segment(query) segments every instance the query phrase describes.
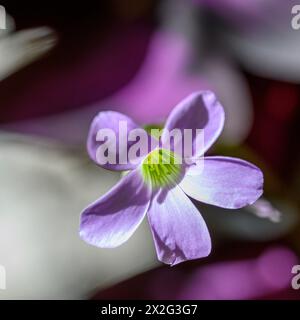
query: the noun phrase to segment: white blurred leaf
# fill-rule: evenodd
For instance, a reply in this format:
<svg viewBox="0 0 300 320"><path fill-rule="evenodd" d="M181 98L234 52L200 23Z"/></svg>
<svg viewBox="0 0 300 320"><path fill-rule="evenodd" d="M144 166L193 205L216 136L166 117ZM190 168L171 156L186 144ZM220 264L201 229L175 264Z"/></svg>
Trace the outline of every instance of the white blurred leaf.
<svg viewBox="0 0 300 320"><path fill-rule="evenodd" d="M1 134L0 139L0 244L0 265L5 266L7 274L7 290L0 290L0 298L13 299L23 298L42 299L46 298L53 299L82 298L94 288L108 285L134 275L156 265L157 261L150 232L146 221L126 244L113 250L100 249L87 244L80 238L78 233L80 213L85 206L99 197L118 181L119 174L104 170L98 167L89 160L85 154L74 150L66 150L61 146L39 140Z"/></svg>
<svg viewBox="0 0 300 320"><path fill-rule="evenodd" d="M47 27L43 27L35 28L13 32L14 28L14 23L12 19L8 18L8 28L1 31L0 36L0 81L25 66L37 59L53 48L57 41L57 37L54 31Z"/></svg>

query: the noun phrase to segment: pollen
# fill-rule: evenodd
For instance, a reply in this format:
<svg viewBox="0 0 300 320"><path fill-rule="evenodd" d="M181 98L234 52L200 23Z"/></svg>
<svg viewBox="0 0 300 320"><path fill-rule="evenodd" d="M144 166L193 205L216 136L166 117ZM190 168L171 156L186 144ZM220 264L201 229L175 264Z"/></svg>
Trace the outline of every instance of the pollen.
<svg viewBox="0 0 300 320"><path fill-rule="evenodd" d="M150 186L154 189L170 186L176 184L181 174L181 168L180 159L172 151L165 149L159 148L161 149L156 149L147 155L142 164L142 175L144 180L146 184Z"/></svg>

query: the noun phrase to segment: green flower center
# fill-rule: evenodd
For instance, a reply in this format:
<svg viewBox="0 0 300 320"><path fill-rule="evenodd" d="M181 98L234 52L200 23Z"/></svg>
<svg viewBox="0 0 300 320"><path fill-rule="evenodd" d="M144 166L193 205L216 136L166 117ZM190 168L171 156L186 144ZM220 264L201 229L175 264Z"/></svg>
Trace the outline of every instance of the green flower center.
<svg viewBox="0 0 300 320"><path fill-rule="evenodd" d="M163 125L153 124L148 124L150 125L145 125L144 128L148 134L152 136L158 140L160 137L163 131Z"/></svg>
<svg viewBox="0 0 300 320"><path fill-rule="evenodd" d="M181 172L181 167L179 159L172 151L160 148L162 149L156 149L147 155L142 164L142 175L144 180L147 184L153 188L159 188L174 185L180 176Z"/></svg>

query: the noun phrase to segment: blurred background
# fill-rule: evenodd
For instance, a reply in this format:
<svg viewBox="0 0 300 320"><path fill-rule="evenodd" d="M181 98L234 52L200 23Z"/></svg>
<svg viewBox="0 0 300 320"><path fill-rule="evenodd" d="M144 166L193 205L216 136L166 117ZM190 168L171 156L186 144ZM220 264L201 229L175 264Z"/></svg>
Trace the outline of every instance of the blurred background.
<svg viewBox="0 0 300 320"><path fill-rule="evenodd" d="M0 290L0 299L124 299L128 298L169 299L300 299L300 290L294 290L291 285L293 265L300 264L300 161L299 137L300 125L300 31L292 28L292 7L298 2L291 0L135 0L87 1L79 3L46 0L42 2L1 1L6 10L6 29L0 30L0 263L6 270L6 290ZM265 194L255 205L233 211L197 204L208 225L213 243L213 253L207 258L184 263L171 268L160 264L157 259L146 220L126 244L112 250L98 249L83 242L78 235L79 216L83 208L109 190L119 179L119 174L106 171L94 165L87 155L85 145L90 120L101 110L115 110L128 114L141 124L161 123L175 104L195 90L214 90L227 112L224 132L210 153L240 157L258 165L265 174Z"/></svg>

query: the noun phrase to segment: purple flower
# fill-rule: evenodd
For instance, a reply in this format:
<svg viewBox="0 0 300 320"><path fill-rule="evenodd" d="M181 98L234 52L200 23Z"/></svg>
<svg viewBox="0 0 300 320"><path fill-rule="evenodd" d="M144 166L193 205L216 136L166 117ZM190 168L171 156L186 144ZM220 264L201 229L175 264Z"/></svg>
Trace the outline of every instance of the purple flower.
<svg viewBox="0 0 300 320"><path fill-rule="evenodd" d="M170 265L174 265L187 260L195 259L207 256L211 250L211 239L206 225L201 215L189 197L213 205L230 209L237 209L253 203L262 195L263 179L262 172L255 166L245 161L236 158L222 157L204 157L204 167L196 165L186 166L171 165L170 170L164 170L163 165L160 161L152 172L147 166L149 158L164 155L164 150L156 149L141 157L140 163L135 166L127 164L106 165L105 169L131 171L113 188L109 192L86 208L81 215L80 235L88 243L103 248L111 248L119 246L129 239L147 214L159 260ZM200 158L209 149L221 133L224 123L224 109L211 91L193 93L182 101L173 109L166 122L165 129L170 131L175 128L180 130L189 129L204 129L204 141L202 148L197 148L195 156ZM109 128L118 133L118 122L127 121L128 129L133 129L139 126L126 116L116 112L99 112L92 123L87 143L88 153L97 164L96 151L100 143L95 140L98 130L102 128ZM200 137L197 135L193 137L193 144L198 146ZM166 137L163 130L161 137L162 143ZM157 170L159 175L154 175ZM172 177L168 179L170 172Z"/></svg>

